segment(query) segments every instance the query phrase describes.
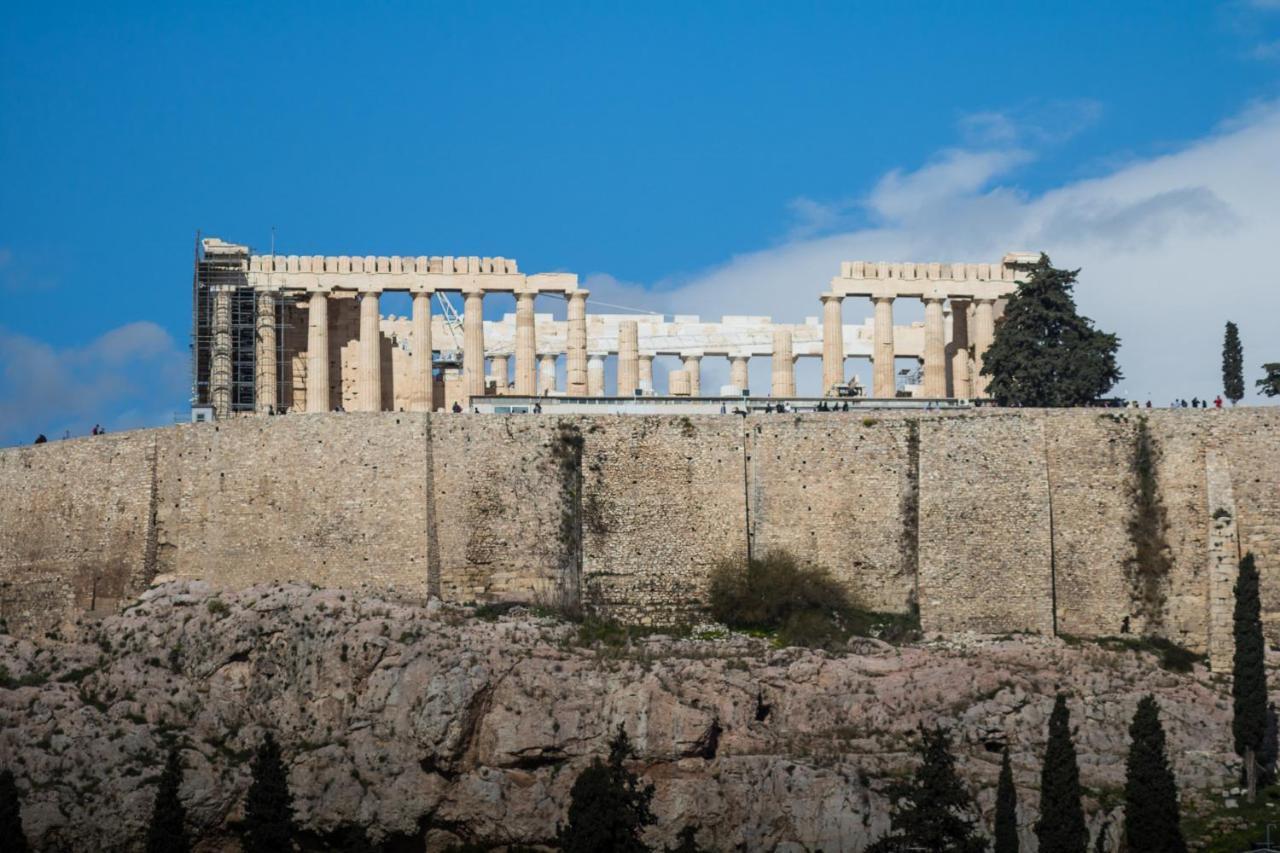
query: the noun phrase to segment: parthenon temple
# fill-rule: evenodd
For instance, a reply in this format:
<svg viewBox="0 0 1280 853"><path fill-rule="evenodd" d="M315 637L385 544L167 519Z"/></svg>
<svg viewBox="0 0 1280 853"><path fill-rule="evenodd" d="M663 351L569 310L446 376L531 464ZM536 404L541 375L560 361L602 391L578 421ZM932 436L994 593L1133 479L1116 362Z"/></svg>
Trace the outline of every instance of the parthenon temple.
<svg viewBox="0 0 1280 853"><path fill-rule="evenodd" d="M729 315L713 322L690 315L588 313L588 294L572 273L521 274L514 260L501 257L256 255L246 246L205 237L198 247L193 292L193 404L221 418L240 413L431 410L465 407L486 396L594 398L652 396L700 398L749 395L748 365L753 357L770 359L770 398L796 398L796 359L822 359L822 396L862 394L861 386L845 372L848 359L868 359L872 364L872 400L909 395L938 400L967 400L985 397L986 381L978 374L1005 301L1036 254L1009 253L998 263L967 264L846 262L818 299L822 314L799 323L774 322L770 317ZM702 363L710 357L728 360L730 385L704 388ZM495 321L483 319L485 296L511 293L516 311ZM859 324L846 324L842 305L849 296L870 298L873 316ZM381 315L380 296L395 291L411 296L412 316ZM894 325L894 301L921 300L924 322ZM910 358L920 365L921 382L907 390L899 389L895 361ZM665 394L654 385L654 359L678 358L677 368L668 371ZM568 302L564 321L536 310L538 297ZM464 310L458 315L444 294L461 293ZM607 359L615 359L613 388L606 387Z"/></svg>

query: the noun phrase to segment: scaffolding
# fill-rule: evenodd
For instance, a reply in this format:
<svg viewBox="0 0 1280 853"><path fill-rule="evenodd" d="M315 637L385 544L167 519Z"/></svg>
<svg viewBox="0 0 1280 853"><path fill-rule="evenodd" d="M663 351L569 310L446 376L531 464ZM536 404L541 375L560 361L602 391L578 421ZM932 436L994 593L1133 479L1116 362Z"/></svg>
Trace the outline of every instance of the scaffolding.
<svg viewBox="0 0 1280 853"><path fill-rule="evenodd" d="M257 346L260 324L275 331L275 376L277 405L285 401L285 331L290 328L285 310L294 303L279 292L271 292L267 301L247 284L250 248L213 239L202 239L198 233L196 239L192 293L191 362L191 407L211 407L218 418L255 412L257 407ZM258 315L270 308L270 314Z"/></svg>

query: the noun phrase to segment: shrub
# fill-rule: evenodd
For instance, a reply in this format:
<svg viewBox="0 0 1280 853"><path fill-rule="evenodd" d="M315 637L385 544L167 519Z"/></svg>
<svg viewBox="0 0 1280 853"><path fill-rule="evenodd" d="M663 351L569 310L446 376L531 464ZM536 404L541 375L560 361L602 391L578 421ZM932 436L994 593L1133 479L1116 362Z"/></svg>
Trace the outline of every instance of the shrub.
<svg viewBox="0 0 1280 853"><path fill-rule="evenodd" d="M709 594L712 617L734 629L776 633L780 641L789 645L829 648L855 635L897 640L908 639L913 633L914 617L873 612L859 608L842 586L824 568L800 565L788 552L773 551L760 558L749 559L745 565L729 562L722 563L712 571Z"/></svg>

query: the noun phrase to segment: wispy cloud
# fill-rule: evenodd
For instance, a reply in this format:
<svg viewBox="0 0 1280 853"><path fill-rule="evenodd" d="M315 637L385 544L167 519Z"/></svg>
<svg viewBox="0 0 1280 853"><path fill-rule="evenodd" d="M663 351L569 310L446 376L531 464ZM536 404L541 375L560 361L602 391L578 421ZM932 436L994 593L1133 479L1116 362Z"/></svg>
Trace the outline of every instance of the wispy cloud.
<svg viewBox="0 0 1280 853"><path fill-rule="evenodd" d="M86 433L95 423L114 430L164 423L184 400L188 377L186 355L164 329L151 322L133 322L111 330L83 347L61 348L0 328L0 444L27 443L39 432L55 438L68 431L78 436Z"/></svg>

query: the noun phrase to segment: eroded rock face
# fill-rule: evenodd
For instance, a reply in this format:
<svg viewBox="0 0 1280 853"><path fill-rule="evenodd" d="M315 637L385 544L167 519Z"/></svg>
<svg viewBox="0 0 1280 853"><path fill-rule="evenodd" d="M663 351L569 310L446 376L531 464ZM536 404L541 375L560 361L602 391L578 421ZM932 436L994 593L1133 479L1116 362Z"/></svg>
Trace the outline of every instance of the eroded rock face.
<svg viewBox="0 0 1280 853"><path fill-rule="evenodd" d="M884 783L911 770L910 738L920 723L952 726L960 763L990 826L1001 748L1011 749L1023 808L1024 849L1035 850L1030 827L1048 714L1056 689L1067 691L1096 832L1122 789L1128 724L1141 694L1158 697L1184 799L1231 783L1230 696L1201 667L1188 676L1165 673L1149 656L1032 638L1005 640L955 639L895 650L865 643L846 656L771 647L759 640L651 640L620 650L578 648L575 627L520 614L489 623L458 610L385 601L356 592L277 584L218 594L198 582L155 586L128 612L82 628L72 641L0 639L0 658L11 686L0 689L0 757L19 779L28 836L42 849L129 849L140 845L168 742L180 743L185 773L182 796L205 849L234 849L234 829L249 782L249 755L269 727L283 746L300 827L320 834L355 823L378 839L403 835L408 849L441 849L460 839L494 844L550 842L565 813L572 780L623 723L640 753L633 767L656 786L651 844L671 844L686 822L701 825L700 842L709 849L859 851L889 828Z"/></svg>

